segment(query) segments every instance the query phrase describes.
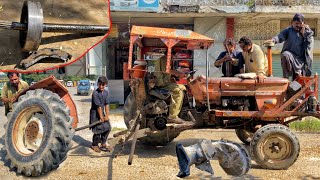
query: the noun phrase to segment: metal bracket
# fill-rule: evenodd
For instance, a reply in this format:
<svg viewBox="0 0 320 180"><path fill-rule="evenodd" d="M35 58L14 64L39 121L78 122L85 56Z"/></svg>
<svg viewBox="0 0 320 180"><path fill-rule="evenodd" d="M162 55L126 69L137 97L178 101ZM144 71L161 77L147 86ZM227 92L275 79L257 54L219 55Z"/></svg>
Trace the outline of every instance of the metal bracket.
<svg viewBox="0 0 320 180"><path fill-rule="evenodd" d="M71 59L72 56L68 53L58 49L54 49L46 48L45 49L41 49L37 51L33 51L29 57L25 59L24 59L20 62L20 66L21 66L26 69L40 61L46 58L53 58L58 59L64 62L64 63Z"/></svg>

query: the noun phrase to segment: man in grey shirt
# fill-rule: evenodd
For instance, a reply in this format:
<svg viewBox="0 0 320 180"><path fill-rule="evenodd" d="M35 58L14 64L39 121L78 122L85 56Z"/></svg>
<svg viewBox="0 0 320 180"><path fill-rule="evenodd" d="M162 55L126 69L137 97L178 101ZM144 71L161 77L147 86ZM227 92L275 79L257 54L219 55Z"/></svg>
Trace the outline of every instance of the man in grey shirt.
<svg viewBox="0 0 320 180"><path fill-rule="evenodd" d="M280 32L281 33L266 42L271 41L275 43L280 43L284 42L284 44L281 53L281 63L283 71L283 77L288 79L290 75L294 81L298 75L311 76L312 72L313 51L314 41L313 37L314 33L308 25L304 24L305 20L304 19L304 15L298 13L293 16L292 22L292 26L289 27Z"/></svg>

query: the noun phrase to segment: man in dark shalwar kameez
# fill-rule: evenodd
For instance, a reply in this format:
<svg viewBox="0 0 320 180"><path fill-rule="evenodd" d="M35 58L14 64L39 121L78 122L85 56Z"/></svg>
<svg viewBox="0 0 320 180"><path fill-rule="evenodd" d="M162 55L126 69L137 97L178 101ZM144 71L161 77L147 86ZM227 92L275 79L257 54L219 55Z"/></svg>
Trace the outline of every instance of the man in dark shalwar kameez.
<svg viewBox="0 0 320 180"><path fill-rule="evenodd" d="M292 22L292 26L289 27L280 32L281 33L267 41L272 41L275 43L280 43L284 42L283 48L281 52L281 63L283 71L283 78L289 78L290 75L294 81L299 75L306 76L311 76L312 74L313 49L314 43L314 39L313 37L314 33L308 25L304 24L305 20L303 14L298 13L293 16Z"/></svg>
<svg viewBox="0 0 320 180"><path fill-rule="evenodd" d="M93 137L92 144L91 148L96 152L106 151L110 151L111 147L107 145L107 139L109 134L111 130L111 126L110 124L109 117L108 92L104 90L108 83L108 79L104 76L98 78L98 88L93 92L92 96L92 100L90 112L90 124L100 121L101 123L92 127L91 129L94 134ZM99 143L101 143L101 145L99 148Z"/></svg>

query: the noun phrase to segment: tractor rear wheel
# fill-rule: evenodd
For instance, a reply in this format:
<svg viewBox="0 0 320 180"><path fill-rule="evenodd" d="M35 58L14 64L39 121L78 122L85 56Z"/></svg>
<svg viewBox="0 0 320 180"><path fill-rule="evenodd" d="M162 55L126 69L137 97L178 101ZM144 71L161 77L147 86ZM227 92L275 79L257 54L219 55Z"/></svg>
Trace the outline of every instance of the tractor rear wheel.
<svg viewBox="0 0 320 180"><path fill-rule="evenodd" d="M74 135L74 131L71 126L72 122L69 109L58 95L47 90L41 89L27 91L29 92L21 96L16 103L14 103L12 112L8 114L8 121L5 126L6 132L4 137L5 143L6 159L10 161L10 167L16 169L17 173L21 173L27 176L38 176L57 168L64 161L71 146L71 141Z"/></svg>
<svg viewBox="0 0 320 180"><path fill-rule="evenodd" d="M139 139L143 144L155 146L163 146L174 140L180 133L176 132L172 133L166 133L165 130L158 133L148 134L148 135ZM135 98L131 92L127 97L127 98L124 105L124 120L127 127L128 129L130 125L129 124L130 120L131 120L136 117L137 109L135 101Z"/></svg>
<svg viewBox="0 0 320 180"><path fill-rule="evenodd" d="M270 124L265 126L264 126L256 131L252 138L250 146L250 151L253 158L261 167L268 169L286 169L293 165L297 159L299 155L300 150L300 146L299 141L295 135L291 132L289 128L283 125L279 124Z"/></svg>
<svg viewBox="0 0 320 180"><path fill-rule="evenodd" d="M235 129L236 134L239 139L244 143L248 145L250 144L252 137L254 133L251 132L244 129Z"/></svg>

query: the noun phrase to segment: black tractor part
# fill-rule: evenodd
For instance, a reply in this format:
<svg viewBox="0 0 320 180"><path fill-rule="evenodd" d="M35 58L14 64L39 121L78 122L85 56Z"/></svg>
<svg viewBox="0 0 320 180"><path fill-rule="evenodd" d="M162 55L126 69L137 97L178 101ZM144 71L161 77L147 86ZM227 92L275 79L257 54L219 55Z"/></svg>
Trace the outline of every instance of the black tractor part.
<svg viewBox="0 0 320 180"><path fill-rule="evenodd" d="M165 129L164 131L159 131L158 133L146 134L148 135L139 139L143 144L155 146L163 146L174 140L180 133L178 132L174 132L166 133ZM127 97L127 98L124 105L124 120L127 127L128 129L130 126L130 120L134 119L137 115L137 108L135 99L132 93L130 93ZM140 128L145 128L143 127L142 127Z"/></svg>

